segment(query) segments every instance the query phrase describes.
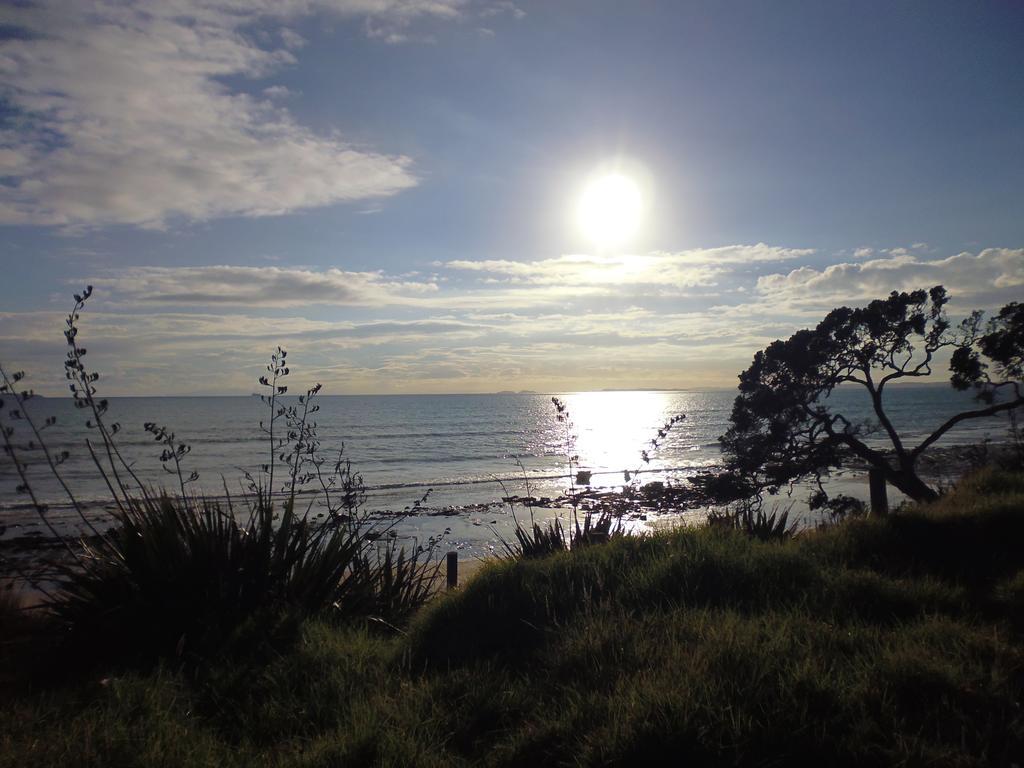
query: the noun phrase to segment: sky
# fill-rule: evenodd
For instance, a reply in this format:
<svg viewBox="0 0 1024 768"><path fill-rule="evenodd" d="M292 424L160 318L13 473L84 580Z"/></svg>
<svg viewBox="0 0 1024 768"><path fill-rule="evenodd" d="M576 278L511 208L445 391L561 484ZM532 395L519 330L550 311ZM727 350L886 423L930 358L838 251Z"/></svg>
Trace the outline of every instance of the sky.
<svg viewBox="0 0 1024 768"><path fill-rule="evenodd" d="M1024 8L1022 2L710 2L675 0L66 0L3 5L0 13L0 363L25 370L37 392L64 392L62 323L77 289L96 286L79 325L108 395L248 394L275 346L288 349L294 384L322 381L326 394L731 387L758 348L817 322L833 306L862 304L893 291L946 284L954 316L1024 298ZM629 180L639 195L640 218L623 242L600 242L580 223L577 207L589 183L611 172Z"/></svg>

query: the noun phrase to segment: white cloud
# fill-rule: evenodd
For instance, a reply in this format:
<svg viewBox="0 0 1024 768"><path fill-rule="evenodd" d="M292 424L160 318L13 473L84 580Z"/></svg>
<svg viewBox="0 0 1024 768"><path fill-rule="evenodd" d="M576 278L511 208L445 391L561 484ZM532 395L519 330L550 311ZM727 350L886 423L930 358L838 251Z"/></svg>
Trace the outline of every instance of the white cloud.
<svg viewBox="0 0 1024 768"><path fill-rule="evenodd" d="M567 255L550 259L531 261L489 260L458 260L447 262L444 266L450 269L485 274L484 281L492 284L505 283L554 286L618 286L656 283L677 286L711 285L718 270L710 266L683 264L659 254L612 256ZM672 274L666 274L666 268L672 269Z"/></svg>
<svg viewBox="0 0 1024 768"><path fill-rule="evenodd" d="M121 345L131 344L135 349L174 348L192 351L203 349L210 351L214 345L226 342L256 342L270 349L275 343L308 342L336 344L345 347L357 347L411 340L420 340L443 335L463 338L478 335L495 327L493 323L442 316L411 320L330 321L283 315L270 317L233 311L224 314L150 311L145 313L113 312L92 309L82 314L80 322L84 335L103 344L115 342ZM65 314L51 311L0 313L0 340L6 345L24 344L27 348L50 346L63 353L67 349L62 333Z"/></svg>
<svg viewBox="0 0 1024 768"><path fill-rule="evenodd" d="M512 0L495 0L479 10L479 15L484 18L491 17L507 13L517 20L524 18L526 16L526 12L516 6Z"/></svg>
<svg viewBox="0 0 1024 768"><path fill-rule="evenodd" d="M777 248L760 243L755 245L728 246L717 248L616 256L564 255L557 258L529 261L493 260L456 260L443 264L450 269L486 274L485 282L559 286L651 286L657 289L654 293L665 293L665 289L672 289L714 286L725 265L735 266L748 263L784 261L810 255L814 250Z"/></svg>
<svg viewBox="0 0 1024 768"><path fill-rule="evenodd" d="M0 95L13 112L14 129L0 132L0 172L7 180L0 188L0 223L89 227L116 223L158 228L175 218L200 221L227 215L263 216L354 200L391 195L416 184L409 157L385 154L351 144L336 134L319 134L298 123L287 110L224 84L224 78L262 78L291 63L303 39L283 22L316 12L369 19L380 29L407 27L418 17L456 18L467 0L147 0L82 3L46 0L40 4L4 8L0 22L23 31L0 42ZM269 37L249 34L256 23L279 26L280 49L262 47L255 41Z"/></svg>
<svg viewBox="0 0 1024 768"><path fill-rule="evenodd" d="M698 264L721 264L740 265L750 263L762 263L788 261L813 255L816 250L804 248L787 248L767 245L763 242L751 245L733 245L710 248L701 248L661 254L681 263Z"/></svg>
<svg viewBox="0 0 1024 768"><path fill-rule="evenodd" d="M363 366L373 366L375 358L395 354L395 349L425 349L437 344L463 344L488 332L489 328L481 323L442 317L414 320L386 320L362 322L325 321L293 316L270 317L233 311L223 314L147 311L143 313L107 312L96 306L81 314L80 331L89 349L88 366L101 372L104 395L134 394L203 393L243 394L250 391L270 351L280 344L289 350L298 381L323 380L333 394L344 390L342 376L317 373L335 366L349 376L350 360L360 359ZM47 394L63 395L62 362L67 346L61 334L63 315L58 312L0 313L0 348L4 349L2 363L29 373L28 385ZM382 390L383 381L366 382L368 390Z"/></svg>
<svg viewBox="0 0 1024 768"><path fill-rule="evenodd" d="M290 307L317 304L376 306L410 303L417 297L436 292L437 286L430 281L411 282L388 279L380 272L349 272L337 269L318 271L271 267L223 266L197 267L143 267L120 270L113 276L98 276L89 280L99 291L99 295L116 305L143 305L148 304L190 306L238 305L268 307Z"/></svg>
<svg viewBox="0 0 1024 768"><path fill-rule="evenodd" d="M275 85L263 89L263 93L267 98L274 99L283 99L288 97L291 95L291 91L287 87L279 85Z"/></svg>
<svg viewBox="0 0 1024 768"><path fill-rule="evenodd" d="M291 29L285 27L280 30L280 35L281 41L285 48L294 51L303 48L307 42L303 36Z"/></svg>
<svg viewBox="0 0 1024 768"><path fill-rule="evenodd" d="M1020 296L1024 280L1024 249L992 249L929 260L917 251L817 269L805 267L762 277L750 293L713 289L628 281L621 260L577 257L520 262L497 260L438 265L440 274L239 267L134 268L95 278L97 292L81 322L93 365L103 373L106 393L248 392L269 349L282 342L305 367L300 377L323 381L331 392L464 391L512 388L553 389L601 386L729 386L759 348L818 322L835 305L860 306L893 290L946 284L954 298L953 317L975 307L990 309ZM798 258L807 251L749 246L651 255L638 263L639 280L691 278L712 265L723 287L757 279L742 265L781 257ZM5 361L34 372L59 373L65 346L60 336L61 313L0 313L0 343Z"/></svg>
<svg viewBox="0 0 1024 768"><path fill-rule="evenodd" d="M275 308L320 305L371 307L400 306L432 311L485 309L498 305L521 308L561 306L622 294L624 285L609 278L587 285L553 282L504 286L499 280L468 288L449 283L442 292L440 276L408 274L400 277L379 272L355 272L338 269L318 270L269 266L236 266L220 265L184 267L131 267L105 273L99 272L75 281L75 286L87 283L96 286L98 303L125 309L150 305L190 308L240 306ZM642 286L638 294L683 296L679 288Z"/></svg>
<svg viewBox="0 0 1024 768"><path fill-rule="evenodd" d="M759 294L776 302L786 302L799 306L822 306L883 297L893 290L911 290L943 284L955 300L982 307L990 307L1017 297L1024 282L1024 249L990 248L975 254L965 252L942 259L928 260L905 249L891 249L889 258L872 260L861 263L839 263L820 270L804 266L785 274L766 275L758 279L757 288Z"/></svg>

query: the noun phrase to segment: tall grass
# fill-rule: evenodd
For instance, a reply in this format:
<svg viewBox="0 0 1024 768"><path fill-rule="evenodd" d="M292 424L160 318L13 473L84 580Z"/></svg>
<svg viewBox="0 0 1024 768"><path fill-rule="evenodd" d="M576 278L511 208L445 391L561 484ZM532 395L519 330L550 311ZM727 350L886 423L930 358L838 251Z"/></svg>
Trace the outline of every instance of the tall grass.
<svg viewBox="0 0 1024 768"><path fill-rule="evenodd" d="M97 395L98 374L87 368L77 326L92 288L77 296L66 322L66 374L77 407L85 411L95 438L85 442L95 469L110 493L111 515L108 526L94 524L60 470L65 456L50 452L42 433L54 420L35 418L31 392L18 388L24 374L1 371L0 394L14 404L0 416L0 435L21 479L19 490L28 496L42 523L62 542L68 556L60 566L57 586L46 607L66 628L67 646L80 659L149 663L160 657L195 662L223 655L277 647L291 639L302 620L316 614L330 614L342 620L371 615L387 622L402 619L434 593L439 566L422 547L406 552L391 533L396 521L376 523L364 509L363 482L341 449L332 463L322 455L314 417L319 383L288 405L286 351L278 347L261 379L268 416L259 426L267 438L268 460L257 472L246 474L250 493L240 498L209 498L190 490L200 475L184 465L191 449L169 429L150 422L143 426L161 447L160 460L175 481L174 491L145 485L116 442L121 426L109 419L109 404ZM47 505L36 495L25 453L40 453L83 525L85 535L79 540L60 534L50 522ZM18 420L27 428L20 434L3 418Z"/></svg>
<svg viewBox="0 0 1024 768"><path fill-rule="evenodd" d="M85 545L85 565L69 564L64 568L61 589L51 606L53 614L69 626L73 641L99 653L123 659L154 656L200 658L229 649L240 640L234 635L246 625L269 641L279 639L301 619L347 597L358 583L351 570L363 547L357 529L316 526L287 507L277 519L272 507L265 503L255 509L244 524L238 522L234 508L200 498L184 504L178 499L166 497L130 500L118 524L103 541Z"/></svg>
<svg viewBox="0 0 1024 768"><path fill-rule="evenodd" d="M761 541L782 541L790 538L796 533L796 526L789 523L789 514L793 505L783 508L777 506L770 510L765 510L760 499L749 499L742 502L738 502L721 509L712 510L707 516L708 526L737 530Z"/></svg>

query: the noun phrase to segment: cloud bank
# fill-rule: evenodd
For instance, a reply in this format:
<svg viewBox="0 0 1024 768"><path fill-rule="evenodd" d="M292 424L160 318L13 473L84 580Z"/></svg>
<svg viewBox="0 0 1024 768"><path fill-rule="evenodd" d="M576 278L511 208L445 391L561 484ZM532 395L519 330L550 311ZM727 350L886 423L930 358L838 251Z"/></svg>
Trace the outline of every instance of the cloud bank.
<svg viewBox="0 0 1024 768"><path fill-rule="evenodd" d="M319 271L273 267L206 266L202 267L147 267L119 270L116 276L98 276L88 280L114 303L124 305L150 305L291 307L315 304L381 306L406 303L414 297L436 292L437 284L427 281L412 282L389 278L378 272L350 272L338 269Z"/></svg>
<svg viewBox="0 0 1024 768"><path fill-rule="evenodd" d="M988 248L976 254L965 252L948 257L929 260L903 249L892 249L890 257L862 262L834 264L823 269L801 267L787 273L762 276L757 282L757 292L776 301L814 307L882 297L894 290L913 290L943 283L955 299L968 303L979 302L985 306L1019 297L1024 281L1024 249Z"/></svg>
<svg viewBox="0 0 1024 768"><path fill-rule="evenodd" d="M822 258L810 250L753 245L634 256L632 279L622 259L577 255L520 262L501 260L459 260L435 266L432 274L230 266L161 268L143 267L81 277L96 285L96 298L81 320L95 366L104 372L109 394L248 393L268 351L281 342L293 353L304 377L322 381L331 393L359 392L490 391L513 388L551 391L601 387L678 387L731 386L759 348L815 324L835 305L859 305L890 292L945 284L952 295L951 316L976 308L991 310L1020 297L1024 279L1024 249L993 248L929 259L921 250L894 248L875 252L886 257L816 268L791 262ZM60 312L10 313L0 313L0 343L8 359L29 371L59 371L64 351ZM647 283L658 278L676 280L675 293L668 296ZM750 270L751 263L777 271ZM707 273L716 285L701 283Z"/></svg>
<svg viewBox="0 0 1024 768"><path fill-rule="evenodd" d="M741 245L670 252L658 251L646 254L606 256L582 255L565 255L555 258L530 261L490 260L455 260L444 263L448 269L484 274L486 282L549 286L653 286L683 288L715 286L716 277L730 267L759 262L782 262L812 255L813 249L778 248L759 243L755 245Z"/></svg>
<svg viewBox="0 0 1024 768"><path fill-rule="evenodd" d="M303 125L278 103L286 93L271 87L254 95L228 83L263 78L293 63L304 41L286 23L312 13L361 18L386 34L399 35L419 18L452 19L467 11L469 0L147 0L82 3L47 0L33 5L5 7L0 22L19 32L0 41L0 96L14 113L0 133L0 223L92 227L114 224L161 228L174 219L201 221L229 215L267 216L336 203L392 195L417 183L410 158L354 145L335 133L320 134Z"/></svg>

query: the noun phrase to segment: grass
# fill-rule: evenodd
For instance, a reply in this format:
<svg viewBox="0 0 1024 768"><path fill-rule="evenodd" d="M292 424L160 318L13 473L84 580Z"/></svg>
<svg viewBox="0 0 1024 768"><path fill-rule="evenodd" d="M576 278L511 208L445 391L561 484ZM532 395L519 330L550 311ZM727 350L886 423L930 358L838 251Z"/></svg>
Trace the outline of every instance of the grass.
<svg viewBox="0 0 1024 768"><path fill-rule="evenodd" d="M792 762L838 765L1011 765L1024 755L1024 610L1024 475L990 472L977 475L938 503L880 519L857 520L785 541L760 541L730 529L690 529L640 538L628 537L543 558L498 562L484 568L466 586L422 608L400 632L315 618L302 624L298 643L257 668L225 661L198 677L168 668L88 677L56 687L27 682L0 707L0 765L287 765L486 766L691 764L696 765L768 765Z"/></svg>

